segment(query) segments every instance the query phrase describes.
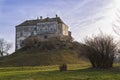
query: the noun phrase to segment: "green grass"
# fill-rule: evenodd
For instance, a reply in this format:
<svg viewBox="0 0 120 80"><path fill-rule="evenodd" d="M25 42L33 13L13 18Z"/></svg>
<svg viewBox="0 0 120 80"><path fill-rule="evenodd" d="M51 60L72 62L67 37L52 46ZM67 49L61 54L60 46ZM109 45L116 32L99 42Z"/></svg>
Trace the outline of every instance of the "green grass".
<svg viewBox="0 0 120 80"><path fill-rule="evenodd" d="M78 59L78 55L77 55L76 51L70 50L55 50L48 52L49 51L43 52L41 52L38 50L31 51L33 50L29 51L27 51L17 52L9 56L4 57L0 58L0 80L120 80L120 64L116 64L114 65L115 67L111 69L94 69L90 68L91 66L86 60ZM65 63L69 64L68 67L68 71L62 72L59 71L59 66L54 64L62 64ZM43 65L50 65L48 66L41 66ZM12 66L10 67L4 67L6 66ZM18 67L12 67L14 66L20 66ZM80 64L77 64L78 63ZM25 67L22 67L23 66Z"/></svg>
<svg viewBox="0 0 120 80"><path fill-rule="evenodd" d="M0 66L7 66L11 67L20 66L33 66L48 65L54 65L66 63L68 64L72 64L79 63L80 60L78 58L78 53L76 51L67 49L56 50L46 51L35 50L37 49L33 50L35 49L27 51L18 51L14 53L11 55L3 57L0 58Z"/></svg>
<svg viewBox="0 0 120 80"><path fill-rule="evenodd" d="M44 66L28 67L10 67L0 68L0 80L120 80L120 70L119 68L105 69L94 69L90 68L90 64L86 63L81 63L83 64L72 64L68 65L68 71L62 72L59 71L59 67L58 65L50 66Z"/></svg>

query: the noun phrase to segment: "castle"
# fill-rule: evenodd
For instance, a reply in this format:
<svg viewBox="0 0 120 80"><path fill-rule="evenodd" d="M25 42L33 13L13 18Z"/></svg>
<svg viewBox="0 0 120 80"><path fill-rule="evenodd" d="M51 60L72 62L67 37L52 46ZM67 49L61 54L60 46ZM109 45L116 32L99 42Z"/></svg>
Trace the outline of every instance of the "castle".
<svg viewBox="0 0 120 80"><path fill-rule="evenodd" d="M20 49L21 47L22 42L27 38L30 36L35 35L39 36L42 40L43 41L48 40L48 39L53 37L57 37L59 36L60 38L65 37L71 36L71 32L69 30L68 32L68 27L61 19L61 18L56 15L56 17L52 18L46 17L48 18L42 18L42 15L41 17L36 19L37 20L27 20L20 24L16 26L16 50Z"/></svg>

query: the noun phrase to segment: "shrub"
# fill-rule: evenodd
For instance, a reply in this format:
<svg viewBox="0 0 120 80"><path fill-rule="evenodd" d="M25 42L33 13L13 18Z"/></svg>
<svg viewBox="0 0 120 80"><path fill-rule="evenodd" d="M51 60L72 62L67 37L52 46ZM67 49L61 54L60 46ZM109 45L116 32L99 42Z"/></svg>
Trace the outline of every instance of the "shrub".
<svg viewBox="0 0 120 80"><path fill-rule="evenodd" d="M59 66L59 70L62 71L67 71L67 65L65 64L63 64Z"/></svg>
<svg viewBox="0 0 120 80"><path fill-rule="evenodd" d="M116 51L117 44L115 44L113 38L111 36L103 35L99 35L92 38L89 38L85 39L85 44L84 42L81 46L81 50L82 54L83 54L88 58L91 63L94 69L95 68L108 68L112 67L113 62Z"/></svg>
<svg viewBox="0 0 120 80"><path fill-rule="evenodd" d="M74 42L70 39L72 38L67 37L63 37L62 39L59 37L52 37L45 41L42 41L42 38L41 40L39 36L31 36L27 38L23 41L23 42L21 46L22 46L22 49L20 50L29 50L33 48L38 48L38 49L43 51L46 50L62 49L79 49L77 48L79 44L80 43Z"/></svg>
<svg viewBox="0 0 120 80"><path fill-rule="evenodd" d="M30 48L38 46L39 42L41 42L41 39L37 36L30 36L24 40L21 45L22 47L26 48Z"/></svg>

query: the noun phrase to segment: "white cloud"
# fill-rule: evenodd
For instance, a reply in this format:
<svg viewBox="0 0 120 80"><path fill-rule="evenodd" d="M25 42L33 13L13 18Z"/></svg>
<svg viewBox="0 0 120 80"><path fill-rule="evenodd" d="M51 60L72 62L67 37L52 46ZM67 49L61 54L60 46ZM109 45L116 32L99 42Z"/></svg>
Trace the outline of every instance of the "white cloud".
<svg viewBox="0 0 120 80"><path fill-rule="evenodd" d="M72 26L74 27L70 29L73 31L73 36L74 36L76 40L80 41L82 39L86 37L84 36L91 36L93 34L98 34L100 32L99 29L103 31L105 33L109 34L114 35L116 36L114 32L112 27L114 26L112 24L115 18L116 9L118 9L114 6L117 5L113 2L115 1L111 2L112 3L108 5L103 7L103 8L100 9L100 11L96 11L95 9L96 13L96 14L88 16L87 17L87 18L81 20L77 20L75 23L77 24ZM74 18L73 22L75 20ZM118 2L117 3L118 5Z"/></svg>
<svg viewBox="0 0 120 80"><path fill-rule="evenodd" d="M112 32L113 35L113 33L111 25L112 21L113 23L114 17L114 10L119 7L120 0L54 0L54 2L48 1L50 2L44 2L43 0L43 4L39 3L40 2L33 4L32 3L28 4L26 2L26 6L24 3L23 5L19 3L10 5L2 5L2 7L0 7L0 10L3 9L2 13L1 11L0 14L0 23L3 23L1 24L0 25L0 35L4 36L4 38L12 42L13 43L15 43L15 39L14 41L15 35L15 28L14 26L19 24L24 21L24 20L37 18L37 16L41 16L45 17L48 16L52 17L55 16L56 12L70 27L70 31L71 29L74 38L79 41L85 37L85 36L89 36L93 34L97 34L99 32L99 28L100 29L105 32L110 33Z"/></svg>

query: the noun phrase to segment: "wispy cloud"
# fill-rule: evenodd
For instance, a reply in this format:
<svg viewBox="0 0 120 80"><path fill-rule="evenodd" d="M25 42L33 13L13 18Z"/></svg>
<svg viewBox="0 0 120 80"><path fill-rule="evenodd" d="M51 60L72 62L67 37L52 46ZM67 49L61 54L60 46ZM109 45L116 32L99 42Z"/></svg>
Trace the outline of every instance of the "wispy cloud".
<svg viewBox="0 0 120 80"><path fill-rule="evenodd" d="M72 32L73 37L77 40L79 40L83 39L83 37L96 33L99 29L100 28L105 29L102 27L109 26L109 20L109 16L113 8L110 7L114 5L113 4L114 0L0 0L0 37L3 37L8 40L14 43L15 43L15 26L27 19L34 19L38 17L39 16L48 17L46 16L54 17L56 13L57 14L62 18L65 23L69 25Z"/></svg>

